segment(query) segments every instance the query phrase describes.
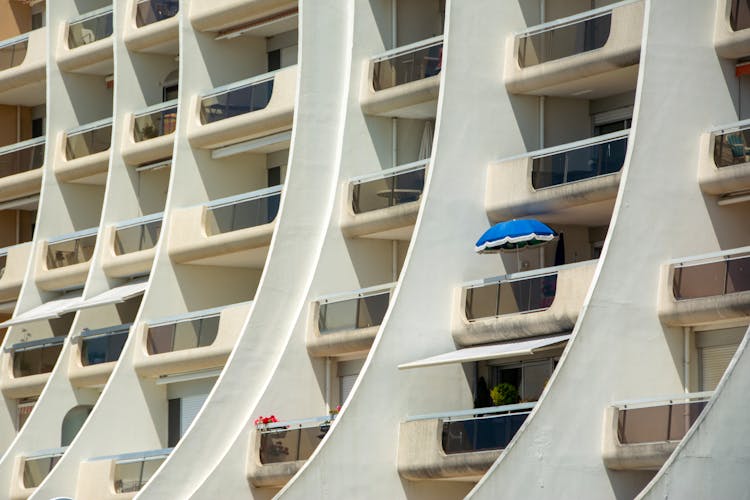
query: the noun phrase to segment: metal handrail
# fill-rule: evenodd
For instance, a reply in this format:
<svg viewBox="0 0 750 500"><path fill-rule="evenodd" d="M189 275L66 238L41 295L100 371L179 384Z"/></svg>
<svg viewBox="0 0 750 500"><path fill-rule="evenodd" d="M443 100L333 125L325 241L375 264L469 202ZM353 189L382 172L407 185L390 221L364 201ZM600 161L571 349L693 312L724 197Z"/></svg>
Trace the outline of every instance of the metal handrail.
<svg viewBox="0 0 750 500"><path fill-rule="evenodd" d="M46 137L44 136L34 138L5 146L0 148L0 156L10 153L29 148L42 144L46 143Z"/></svg>
<svg viewBox="0 0 750 500"><path fill-rule="evenodd" d="M367 182L396 176L400 174L408 173L424 169L427 167L431 159L429 158L382 170L378 172L351 177L349 182L354 185L365 183Z"/></svg>
<svg viewBox="0 0 750 500"><path fill-rule="evenodd" d="M178 99L171 100L151 105L133 114L134 118L138 118L144 116L160 111L178 107Z"/></svg>
<svg viewBox="0 0 750 500"><path fill-rule="evenodd" d="M528 152L501 159L494 162L497 164L525 158L536 159L551 156L562 153L609 142L628 137L631 129L624 130L615 132L568 143L556 146Z"/></svg>
<svg viewBox="0 0 750 500"><path fill-rule="evenodd" d="M321 296L316 299L316 302L323 304L338 302L359 298L372 295L377 295L383 292L392 290L397 284L397 282L392 282L390 283L382 284L351 291L334 293Z"/></svg>
<svg viewBox="0 0 750 500"><path fill-rule="evenodd" d="M84 238L90 236L97 235L98 231L98 227L93 227L95 228L91 228L79 231L48 239L47 241L48 245L71 241Z"/></svg>
<svg viewBox="0 0 750 500"><path fill-rule="evenodd" d="M539 269L514 273L483 279L466 282L461 285L462 288L475 288L487 285L497 284L503 282L512 282L526 280L532 278L542 277L557 274L562 271L593 264L598 262L598 258L589 260L556 266L547 267Z"/></svg>
<svg viewBox="0 0 750 500"><path fill-rule="evenodd" d="M707 253L695 256L685 257L669 260L668 264L674 267L686 267L684 264L696 265L707 264L714 262L719 262L723 260L734 260L724 258L732 256L735 258L745 257L742 255L750 253L750 246L746 246L733 249Z"/></svg>
<svg viewBox="0 0 750 500"><path fill-rule="evenodd" d="M218 87L215 88L200 94L199 97L201 100L241 88L266 82L266 81L273 80L277 74L288 68L288 67L283 68L245 79Z"/></svg>
<svg viewBox="0 0 750 500"><path fill-rule="evenodd" d="M114 225L117 230L140 226L148 224L154 222L163 220L163 211L158 213L152 214L139 217L119 222Z"/></svg>
<svg viewBox="0 0 750 500"><path fill-rule="evenodd" d="M110 6L103 7L86 13L70 19L68 21L68 26L79 23L84 21L102 16L113 12L113 8L110 4Z"/></svg>
<svg viewBox="0 0 750 500"><path fill-rule="evenodd" d="M24 460L32 460L48 458L58 457L63 455L68 448L68 445L63 447L42 450L34 452L30 454L24 456Z"/></svg>
<svg viewBox="0 0 750 500"><path fill-rule="evenodd" d="M147 327L152 327L179 323L198 319L202 319L210 317L218 316L226 309L253 303L251 301L237 303L223 306L185 313L168 317L161 318L150 321L146 321Z"/></svg>
<svg viewBox="0 0 750 500"><path fill-rule="evenodd" d="M467 420L477 418L476 415L482 415L482 417L494 417L503 414L514 414L521 413L534 408L537 402L530 402L528 403L519 403L515 404L465 410L417 415L407 417L406 421L431 420L437 419L450 421L461 420Z"/></svg>
<svg viewBox="0 0 750 500"><path fill-rule="evenodd" d="M444 35L439 35L434 37L433 37L389 50L382 53L371 58L371 62L375 63L390 59L399 55L417 50L426 48L443 43Z"/></svg>
<svg viewBox="0 0 750 500"><path fill-rule="evenodd" d="M111 116L97 121L86 124L70 129L65 132L66 137L72 136L106 127L107 126L111 126L113 121Z"/></svg>
<svg viewBox="0 0 750 500"><path fill-rule="evenodd" d="M71 341L76 341L79 339L88 339L102 337L121 333L128 332L133 325L133 323L125 323L127 324L117 325L95 329L83 328L79 335L72 338Z"/></svg>
<svg viewBox="0 0 750 500"><path fill-rule="evenodd" d="M242 202L269 197L281 192L283 188L283 184L281 185L273 186L246 193L223 198L207 202L203 205L208 208L213 209L237 204Z"/></svg>
<svg viewBox="0 0 750 500"><path fill-rule="evenodd" d="M313 417L288 421L265 424L263 424L263 428L258 428L259 432L264 433L275 431L293 430L295 429L312 428L316 427L323 423L334 421L335 415L328 415L326 416Z"/></svg>
<svg viewBox="0 0 750 500"><path fill-rule="evenodd" d="M22 34L0 41L0 49L11 46L24 41L28 41L30 31Z"/></svg>
<svg viewBox="0 0 750 500"><path fill-rule="evenodd" d="M530 27L514 34L515 38L530 36L566 26L577 24L582 21L602 16L610 13L615 9L625 5L639 2L643 0L624 0L619 2L555 20Z"/></svg>
<svg viewBox="0 0 750 500"><path fill-rule="evenodd" d="M87 459L87 461L113 460L120 464L136 462L144 460L167 457L174 448L165 448L163 449L153 450L138 452L134 452L115 455L99 456Z"/></svg>
<svg viewBox="0 0 750 500"><path fill-rule="evenodd" d="M33 350L56 345L60 345L64 343L66 337L50 337L48 338L40 339L24 342L20 342L4 348L4 352L8 353L13 352L19 352Z"/></svg>
<svg viewBox="0 0 750 500"><path fill-rule="evenodd" d="M624 409L646 408L670 405L675 403L679 404L687 402L697 402L710 399L713 395L715 391L702 391L704 392L686 393L641 399L620 401L611 403L610 406L623 410Z"/></svg>

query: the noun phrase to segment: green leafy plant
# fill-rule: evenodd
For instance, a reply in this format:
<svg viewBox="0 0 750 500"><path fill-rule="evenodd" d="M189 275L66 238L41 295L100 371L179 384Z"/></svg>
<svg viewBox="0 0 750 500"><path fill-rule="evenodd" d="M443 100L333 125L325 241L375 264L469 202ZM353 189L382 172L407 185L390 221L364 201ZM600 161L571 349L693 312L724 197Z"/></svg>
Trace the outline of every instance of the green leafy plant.
<svg viewBox="0 0 750 500"><path fill-rule="evenodd" d="M518 403L519 399L518 389L512 384L505 382L494 386L489 394L495 406L500 406L514 404Z"/></svg>

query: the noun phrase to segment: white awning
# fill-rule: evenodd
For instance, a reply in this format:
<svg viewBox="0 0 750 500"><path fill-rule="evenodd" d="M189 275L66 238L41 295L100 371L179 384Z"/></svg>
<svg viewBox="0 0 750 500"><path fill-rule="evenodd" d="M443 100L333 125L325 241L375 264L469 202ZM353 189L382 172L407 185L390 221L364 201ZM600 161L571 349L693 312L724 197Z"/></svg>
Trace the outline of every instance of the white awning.
<svg viewBox="0 0 750 500"><path fill-rule="evenodd" d="M132 282L109 290L93 297L85 300L71 308L68 308L68 312L79 309L83 309L112 304L121 303L131 298L135 297L144 293L149 281L145 279Z"/></svg>
<svg viewBox="0 0 750 500"><path fill-rule="evenodd" d="M540 338L466 348L412 362L399 365L398 369L407 369L456 363L472 362L482 360L507 358L534 354L543 349L549 349L567 341L572 335L564 334Z"/></svg>
<svg viewBox="0 0 750 500"><path fill-rule="evenodd" d="M57 318L70 310L75 310L82 301L81 296L81 291L77 293L47 302L20 314L9 320L0 324L0 327L6 327L19 324L42 320Z"/></svg>

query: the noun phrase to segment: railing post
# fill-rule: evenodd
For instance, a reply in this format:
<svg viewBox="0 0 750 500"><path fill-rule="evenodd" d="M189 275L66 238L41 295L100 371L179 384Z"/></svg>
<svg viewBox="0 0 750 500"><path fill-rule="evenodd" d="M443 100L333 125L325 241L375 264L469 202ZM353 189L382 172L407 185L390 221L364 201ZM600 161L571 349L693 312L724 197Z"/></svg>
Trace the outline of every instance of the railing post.
<svg viewBox="0 0 750 500"><path fill-rule="evenodd" d="M673 403L671 400L668 405L668 415L667 430L666 441L670 441L671 431L671 423L673 407Z"/></svg>
<svg viewBox="0 0 750 500"><path fill-rule="evenodd" d="M297 438L296 457L296 461L300 460L300 451L301 441L302 427L300 426L297 430Z"/></svg>

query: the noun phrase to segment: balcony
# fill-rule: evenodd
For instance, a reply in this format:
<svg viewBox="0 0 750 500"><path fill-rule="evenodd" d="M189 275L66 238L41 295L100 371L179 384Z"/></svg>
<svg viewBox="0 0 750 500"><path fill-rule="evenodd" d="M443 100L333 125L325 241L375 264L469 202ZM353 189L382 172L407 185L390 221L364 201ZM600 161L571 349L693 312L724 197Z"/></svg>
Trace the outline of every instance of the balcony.
<svg viewBox="0 0 750 500"><path fill-rule="evenodd" d="M732 195L736 193L740 195L738 199L745 199L746 192L750 190L750 120L744 120L739 122L714 129L703 136L701 142L698 178L702 190L706 193L714 195ZM727 200L719 200L720 206L734 196L726 196Z"/></svg>
<svg viewBox="0 0 750 500"><path fill-rule="evenodd" d="M156 245L160 237L161 231L163 214L159 213L122 222L105 228L103 238L105 245L102 257L102 266L106 274L111 277L122 278L147 273L151 268L156 251Z"/></svg>
<svg viewBox="0 0 750 500"><path fill-rule="evenodd" d="M32 243L27 242L0 250L0 302L4 302L16 300L20 291L31 253Z"/></svg>
<svg viewBox="0 0 750 500"><path fill-rule="evenodd" d="M511 405L411 417L401 424L399 435L399 443L397 467L401 477L411 480L442 479L468 481L477 481L482 477L511 441L533 408L536 403L523 403Z"/></svg>
<svg viewBox="0 0 750 500"><path fill-rule="evenodd" d="M132 499L146 484L169 456L172 449L164 449L140 452L111 456L97 457L81 462L80 467L80 472L75 498L81 500L121 499L126 500Z"/></svg>
<svg viewBox="0 0 750 500"><path fill-rule="evenodd" d="M56 363L65 341L65 337L51 337L17 343L4 349L5 360L3 364L3 372L0 387L4 396L10 399L18 399L38 396L43 389Z"/></svg>
<svg viewBox="0 0 750 500"><path fill-rule="evenodd" d="M313 312L313 323L307 333L307 349L311 356L322 357L361 353L365 353L369 350L389 307L392 291L397 283L388 283L351 292L335 294L320 298L312 304Z"/></svg>
<svg viewBox="0 0 750 500"><path fill-rule="evenodd" d="M405 240L409 241L419 210L421 196L424 188L425 172L430 160L426 159L367 175L354 178L350 180L347 202L341 222L342 230L347 237L363 237Z"/></svg>
<svg viewBox="0 0 750 500"><path fill-rule="evenodd" d="M71 360L68 366L68 376L72 384L78 387L92 387L103 386L107 381L122 351L132 325L131 323L103 328L92 329L84 328L77 336L72 339Z"/></svg>
<svg viewBox="0 0 750 500"><path fill-rule="evenodd" d="M108 6L69 20L67 29L62 31L63 39L59 45L57 57L59 67L64 71L105 76L113 73L113 44L111 36L113 32L113 17L112 6Z"/></svg>
<svg viewBox="0 0 750 500"><path fill-rule="evenodd" d="M35 106L45 102L46 63L46 54L47 28L42 28L0 42L0 103L25 106Z"/></svg>
<svg viewBox="0 0 750 500"><path fill-rule="evenodd" d="M697 419L707 404L712 392L702 393L682 394L673 397L616 403L606 409L603 458L605 464L609 469L659 470Z"/></svg>
<svg viewBox="0 0 750 500"><path fill-rule="evenodd" d="M458 344L464 346L519 339L573 330L592 280L598 261L591 260L581 262L516 273L469 283L462 287L457 307L460 312L459 319L453 327L453 339Z"/></svg>
<svg viewBox="0 0 750 500"><path fill-rule="evenodd" d="M65 151L60 153L59 157L64 159L59 160L55 165L55 173L60 181L69 182L75 181L88 184L105 184L109 161L109 150L111 145L112 125L111 117L107 119L85 125L66 132Z"/></svg>
<svg viewBox="0 0 750 500"><path fill-rule="evenodd" d="M251 433L252 444L250 448L250 456L247 463L247 473L249 481L256 487L280 487L286 484L312 454L331 426L332 416L314 418L269 424L265 424L262 429L258 429Z"/></svg>
<svg viewBox="0 0 750 500"><path fill-rule="evenodd" d="M9 495L10 500L25 500L30 497L56 465L65 452L67 447L47 450L26 456L16 457L14 464Z"/></svg>
<svg viewBox="0 0 750 500"><path fill-rule="evenodd" d="M298 0L218 0L213 2L202 2L191 5L190 14L190 20L194 28L199 31L226 33L233 33L248 30L253 30L260 36L270 36L297 28L297 22Z"/></svg>
<svg viewBox="0 0 750 500"><path fill-rule="evenodd" d="M535 26L517 34L506 46L505 84L511 93L568 97L585 96L587 100L621 93L636 88L644 13L644 0L627 0L579 14Z"/></svg>
<svg viewBox="0 0 750 500"><path fill-rule="evenodd" d="M361 107L366 114L382 116L419 119L435 118L440 84L440 75L442 63L443 35L391 50L373 58L365 69L366 73L360 95Z"/></svg>
<svg viewBox="0 0 750 500"><path fill-rule="evenodd" d="M717 53L722 57L732 59L739 59L750 55L750 10L745 2L738 0L719 0L717 4L718 14L716 18L714 41Z"/></svg>
<svg viewBox="0 0 750 500"><path fill-rule="evenodd" d="M554 213L557 221L581 223L584 217L588 223L595 213L611 214L617 194L628 143L629 129L561 146L541 150L508 159L490 166L487 178L487 186L485 203L489 217L493 220L505 220L545 213Z"/></svg>
<svg viewBox="0 0 750 500"><path fill-rule="evenodd" d="M10 200L28 196L39 193L41 188L42 168L44 161L46 141L43 136L0 148L0 194L0 200Z"/></svg>
<svg viewBox="0 0 750 500"><path fill-rule="evenodd" d="M268 73L215 89L199 97L196 103L192 122L188 132L190 141L194 148L212 149L249 140L292 129L296 92L298 65L293 65L274 72Z"/></svg>
<svg viewBox="0 0 750 500"><path fill-rule="evenodd" d="M177 262L203 265L260 268L264 266L267 253L275 226L275 221L279 208L282 186L276 186L244 194L212 201L206 204L173 212L174 222L169 241L169 255Z"/></svg>
<svg viewBox="0 0 750 500"><path fill-rule="evenodd" d="M49 240L41 245L41 254L36 263L36 281L38 286L45 290L58 290L83 285L87 277L96 242L98 227L73 233Z"/></svg>
<svg viewBox="0 0 750 500"><path fill-rule="evenodd" d="M126 163L133 165L141 165L173 156L174 136L177 119L177 101L173 100L149 107L145 110L132 115L132 119L128 119L130 126L127 137L123 144L122 155Z"/></svg>
<svg viewBox="0 0 750 500"><path fill-rule="evenodd" d="M134 358L134 365L140 376L151 377L222 368L233 348L251 306L251 302L247 302L218 308L188 313L174 317L157 320L140 325L136 331L136 346Z"/></svg>
<svg viewBox="0 0 750 500"><path fill-rule="evenodd" d="M178 45L179 29L179 0L135 0L131 3L135 10L130 22L124 23L124 40L129 50L139 52L173 55L177 55L179 51Z"/></svg>
<svg viewBox="0 0 750 500"><path fill-rule="evenodd" d="M750 313L750 246L735 249L675 260L663 267L659 296L659 316L664 323L674 326L693 326L747 318Z"/></svg>

